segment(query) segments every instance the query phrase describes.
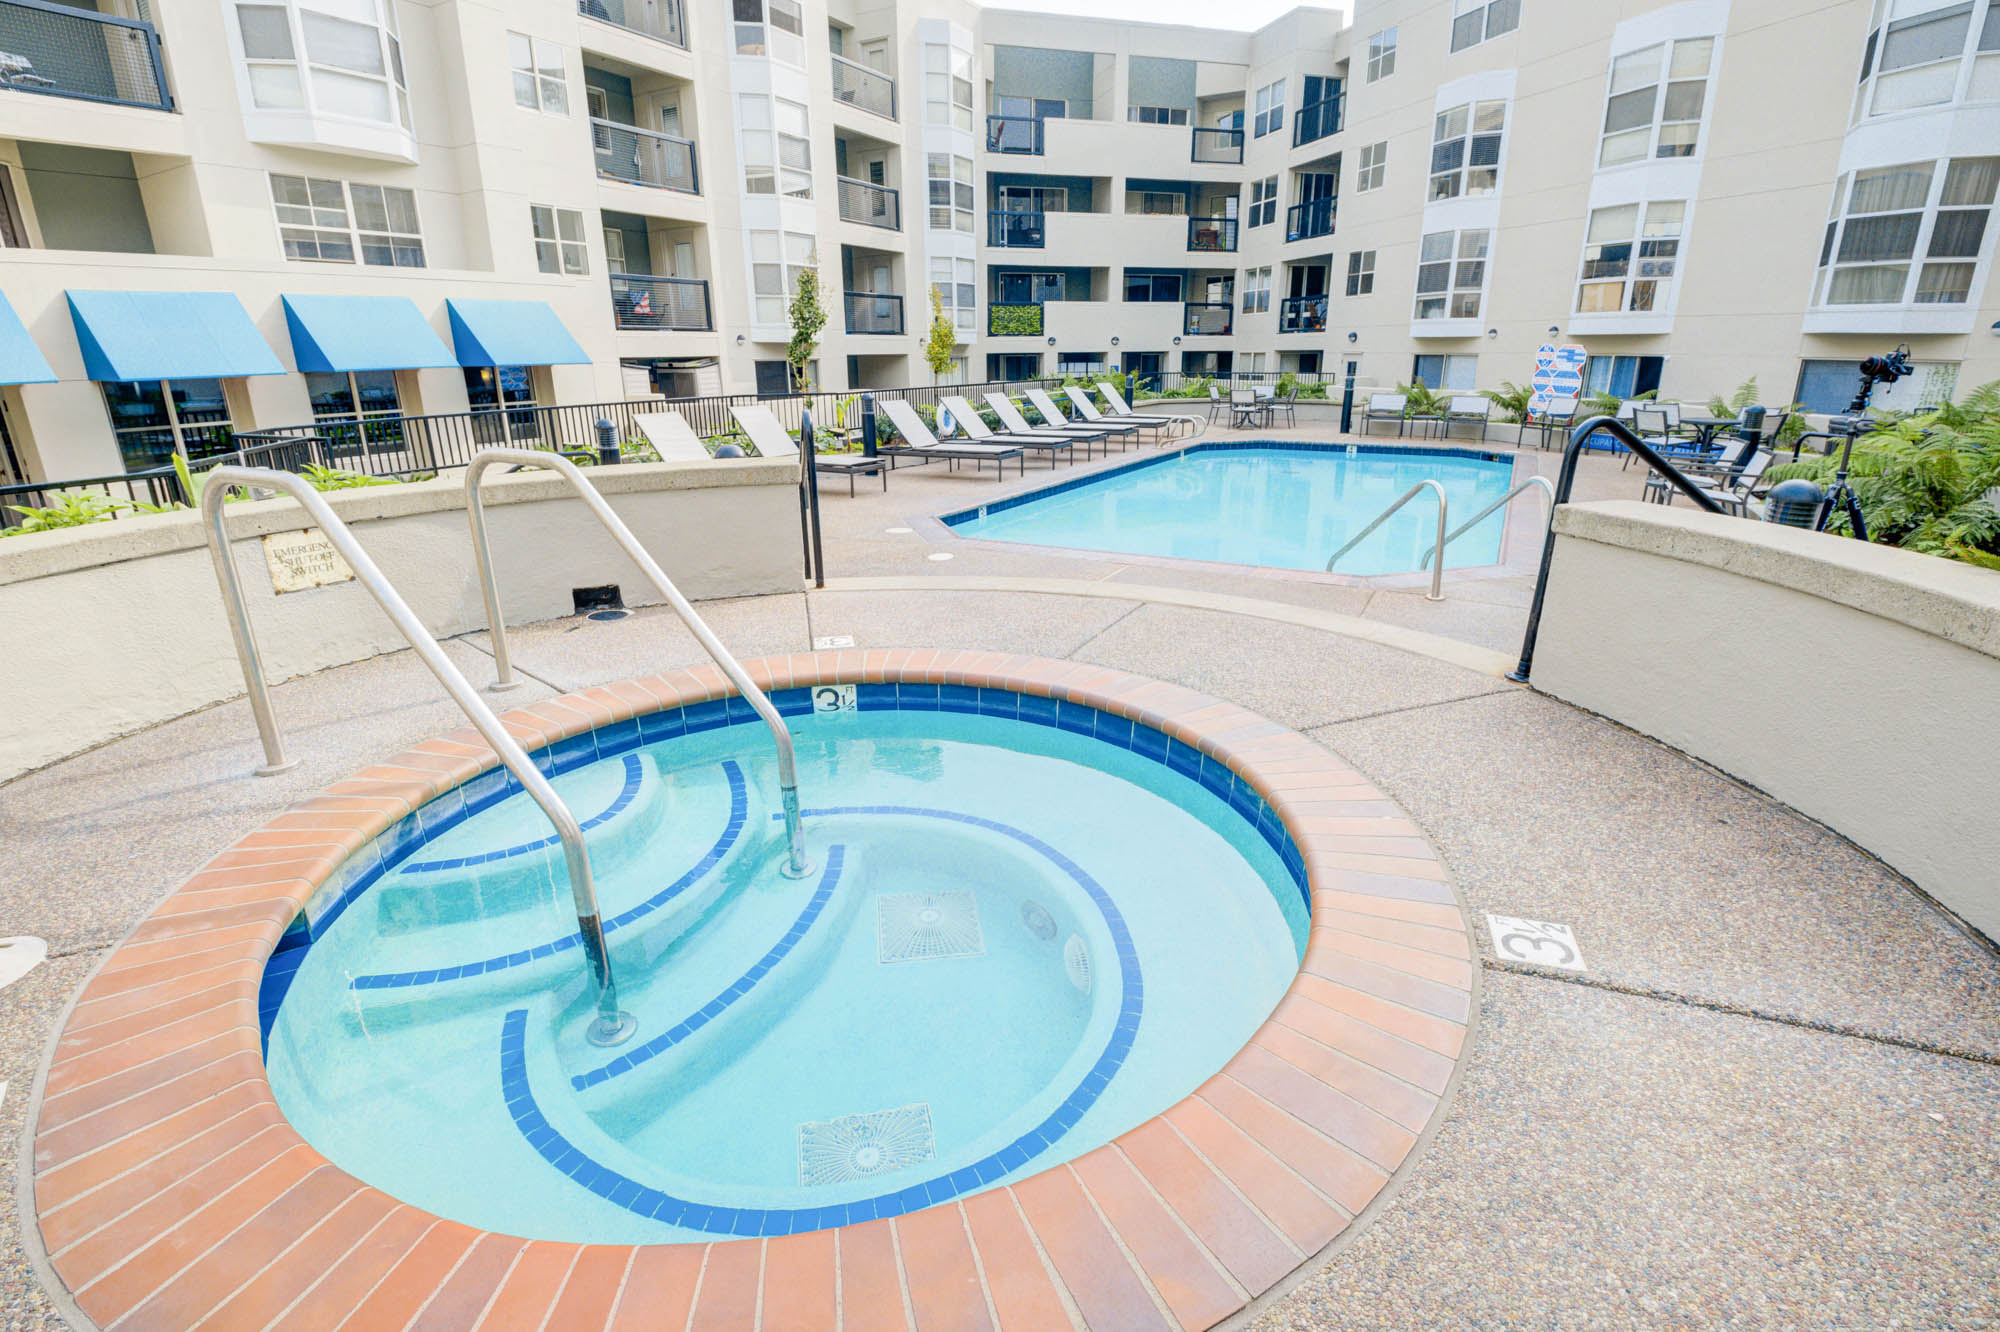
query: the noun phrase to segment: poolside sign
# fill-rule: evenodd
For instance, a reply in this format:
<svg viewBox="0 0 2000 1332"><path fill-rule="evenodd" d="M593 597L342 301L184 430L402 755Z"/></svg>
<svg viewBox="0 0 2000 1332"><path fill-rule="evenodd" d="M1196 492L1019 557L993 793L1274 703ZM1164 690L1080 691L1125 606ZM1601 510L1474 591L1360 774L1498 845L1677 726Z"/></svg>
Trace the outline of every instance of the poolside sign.
<svg viewBox="0 0 2000 1332"><path fill-rule="evenodd" d="M1559 412L1572 406L1580 397L1583 385L1582 372L1588 354L1585 348L1576 344L1545 344L1538 349L1536 369L1531 379L1532 394L1530 408L1538 412Z"/></svg>
<svg viewBox="0 0 2000 1332"><path fill-rule="evenodd" d="M353 579L355 573L324 533L316 529L267 534L263 539L264 550L275 593L281 594L301 591Z"/></svg>

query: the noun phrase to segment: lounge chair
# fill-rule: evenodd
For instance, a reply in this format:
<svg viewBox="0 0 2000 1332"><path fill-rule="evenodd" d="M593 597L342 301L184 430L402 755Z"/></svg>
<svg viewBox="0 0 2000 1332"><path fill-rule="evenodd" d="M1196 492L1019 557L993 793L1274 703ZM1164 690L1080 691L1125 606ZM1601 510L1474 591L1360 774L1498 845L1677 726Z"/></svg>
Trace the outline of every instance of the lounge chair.
<svg viewBox="0 0 2000 1332"><path fill-rule="evenodd" d="M1122 430L1128 427L1138 430L1151 430L1157 433L1172 424L1164 418L1113 415L1099 412L1086 391L1072 385L1064 385L1063 392L1078 412L1078 417L1073 419L1073 424L1108 430ZM1059 409L1061 403L1051 397Z"/></svg>
<svg viewBox="0 0 2000 1332"><path fill-rule="evenodd" d="M1193 429L1201 425L1201 417L1189 414L1148 414L1135 412L1115 385L1107 381L1099 381L1094 384L1112 410L1107 414L1107 419L1133 421L1161 420ZM1211 393L1215 394L1215 386L1211 385Z"/></svg>
<svg viewBox="0 0 2000 1332"><path fill-rule="evenodd" d="M636 413L633 418L634 423L662 461L711 461L711 455L706 446L678 412Z"/></svg>
<svg viewBox="0 0 2000 1332"><path fill-rule="evenodd" d="M954 469L959 460L975 461L975 470L982 462L994 462L1003 481L1005 460L1017 459L1025 475L1025 450L1019 445L965 443L940 443L921 419L912 405L906 399L878 398L878 402L904 443L880 451L900 461L908 456L928 461L933 458L944 458Z"/></svg>
<svg viewBox="0 0 2000 1332"><path fill-rule="evenodd" d="M1483 441L1491 412L1491 403L1485 396L1478 394L1453 394L1450 399L1443 417L1442 433L1448 440L1453 427L1461 422L1476 425L1479 432L1477 438Z"/></svg>
<svg viewBox="0 0 2000 1332"><path fill-rule="evenodd" d="M1067 385L1063 389L1086 420L1094 424L1136 424L1173 435L1200 430L1202 426L1201 418L1193 415L1154 413L1140 413L1132 411L1114 385L1100 381L1096 386L1111 410L1099 413L1087 390Z"/></svg>
<svg viewBox="0 0 2000 1332"><path fill-rule="evenodd" d="M1362 419L1362 434L1368 434L1372 423L1377 420L1393 420L1398 424L1398 437L1404 433L1408 404L1408 396L1402 393L1377 392L1369 396Z"/></svg>
<svg viewBox="0 0 2000 1332"><path fill-rule="evenodd" d="M1089 443L1096 441L1108 441L1111 433L1107 428L1072 425L1062 428L1050 429L1030 426L1010 398L1003 392L991 391L984 395L986 401L995 411L1004 426L1013 433L1046 433L1063 435L1085 444L1087 454Z"/></svg>
<svg viewBox="0 0 2000 1332"><path fill-rule="evenodd" d="M730 408L733 415L762 457L798 457L800 452L798 444L767 407L752 404ZM822 454L814 452L815 471L822 475L845 475L850 483L850 495L855 494L855 477L860 474L880 475L884 492L887 487L887 467L882 458L855 454Z"/></svg>
<svg viewBox="0 0 2000 1332"><path fill-rule="evenodd" d="M1058 429L1067 428L1092 430L1118 439L1122 447L1126 437L1135 434L1146 427L1137 423L1124 423L1107 420L1092 422L1072 421L1043 388L1027 389L1025 395L1029 402L1050 426Z"/></svg>
<svg viewBox="0 0 2000 1332"><path fill-rule="evenodd" d="M1053 470L1058 453L1067 453L1074 462L1073 448L1077 441L1074 437L1053 432L1014 432L996 433L987 426L977 409L963 397L943 397L944 404L959 427L975 443L1018 445L1025 448L1047 451Z"/></svg>
<svg viewBox="0 0 2000 1332"><path fill-rule="evenodd" d="M1739 516L1746 515L1748 507L1759 488L1763 472L1775 458L1771 449L1758 447L1733 475L1704 476L1683 468L1695 486L1727 511L1732 510ZM1669 489L1666 495L1670 504L1677 491Z"/></svg>

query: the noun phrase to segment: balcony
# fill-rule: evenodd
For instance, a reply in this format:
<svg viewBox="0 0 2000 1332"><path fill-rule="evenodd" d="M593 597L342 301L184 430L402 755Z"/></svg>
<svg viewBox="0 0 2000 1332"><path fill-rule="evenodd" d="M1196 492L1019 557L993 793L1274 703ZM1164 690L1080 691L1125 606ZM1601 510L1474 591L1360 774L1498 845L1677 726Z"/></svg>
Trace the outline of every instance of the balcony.
<svg viewBox="0 0 2000 1332"><path fill-rule="evenodd" d="M167 88L158 36L151 24L40 0L0 0L0 88L127 106L171 111L174 102Z"/></svg>
<svg viewBox="0 0 2000 1332"><path fill-rule="evenodd" d="M993 336L1037 336L1043 334L1045 327L1043 303L995 303L989 304L988 335Z"/></svg>
<svg viewBox="0 0 2000 1332"><path fill-rule="evenodd" d="M1301 106L1295 114L1293 146L1297 147L1337 133L1344 127L1343 93L1335 93L1318 101Z"/></svg>
<svg viewBox="0 0 2000 1332"><path fill-rule="evenodd" d="M838 213L843 220L891 230L900 230L900 199L898 190L847 177L837 177Z"/></svg>
<svg viewBox="0 0 2000 1332"><path fill-rule="evenodd" d="M615 326L622 330L705 332L713 329L708 281L704 280L629 274L612 274L610 280Z"/></svg>
<svg viewBox="0 0 2000 1332"><path fill-rule="evenodd" d="M1232 253L1237 250L1238 234L1238 222L1236 218L1192 217L1187 218L1187 249L1191 252L1220 253Z"/></svg>
<svg viewBox="0 0 2000 1332"><path fill-rule="evenodd" d="M632 184L698 195L699 187L695 145L689 140L593 117L590 124L598 175Z"/></svg>
<svg viewBox="0 0 2000 1332"><path fill-rule="evenodd" d="M1191 161L1198 163L1241 164L1243 160L1244 132L1239 129L1213 129L1196 127L1192 132Z"/></svg>
<svg viewBox="0 0 2000 1332"><path fill-rule="evenodd" d="M896 120L896 98L894 81L887 74L834 53L831 57L832 89L834 100L852 105L892 120Z"/></svg>
<svg viewBox="0 0 2000 1332"><path fill-rule="evenodd" d="M987 119L986 150L993 153L1039 155L1044 154L1044 134L1043 119L1036 117L989 115Z"/></svg>
<svg viewBox="0 0 2000 1332"><path fill-rule="evenodd" d="M999 248L1045 248L1045 214L1037 211L990 211L988 246Z"/></svg>
<svg viewBox="0 0 2000 1332"><path fill-rule="evenodd" d="M1184 305L1184 336L1214 336L1227 335L1232 333L1233 303L1189 302Z"/></svg>
<svg viewBox="0 0 2000 1332"><path fill-rule="evenodd" d="M904 333L903 302L901 296L859 292L844 292L845 326L847 333L861 335L894 335Z"/></svg>
<svg viewBox="0 0 2000 1332"><path fill-rule="evenodd" d="M1296 204L1286 211L1286 241L1290 242L1334 234L1337 208L1337 196Z"/></svg>
<svg viewBox="0 0 2000 1332"><path fill-rule="evenodd" d="M681 0L579 0L578 10L580 14L686 49L687 45L684 17Z"/></svg>
<svg viewBox="0 0 2000 1332"><path fill-rule="evenodd" d="M1321 332L1325 330L1329 300L1325 294L1314 296L1287 298L1281 303L1277 330L1279 334Z"/></svg>

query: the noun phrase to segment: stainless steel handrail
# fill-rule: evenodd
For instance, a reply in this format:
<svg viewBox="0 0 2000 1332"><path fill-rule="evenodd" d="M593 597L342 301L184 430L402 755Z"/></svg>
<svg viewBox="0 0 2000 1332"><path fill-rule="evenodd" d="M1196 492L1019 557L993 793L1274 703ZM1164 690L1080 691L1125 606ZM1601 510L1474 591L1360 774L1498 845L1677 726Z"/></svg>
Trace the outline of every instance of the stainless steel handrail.
<svg viewBox="0 0 2000 1332"><path fill-rule="evenodd" d="M1441 484L1434 479L1424 479L1405 493L1353 538L1336 551L1326 564L1326 571L1331 572L1339 558L1361 542L1412 499L1428 487L1436 493L1438 505L1437 534L1437 547L1445 543L1448 506L1446 494ZM1444 599L1441 594L1442 560L1433 570L1430 591L1426 594L1428 600L1439 601Z"/></svg>
<svg viewBox="0 0 2000 1332"><path fill-rule="evenodd" d="M1554 484L1544 477L1537 476L1529 478L1510 490L1503 496L1482 510L1473 518L1452 531L1442 539L1445 546L1476 526L1486 518L1509 503L1516 496L1532 487L1540 487L1546 497L1548 514L1552 517L1555 500ZM1441 547L1435 545L1426 551L1420 563L1420 569L1428 567L1431 559Z"/></svg>
<svg viewBox="0 0 2000 1332"><path fill-rule="evenodd" d="M515 687L497 584L493 571L480 481L487 467L500 463L551 470L560 475L605 527L624 553L645 573L722 672L752 706L770 729L777 751L783 811L788 842L788 855L780 870L789 878L803 878L812 871L804 842L793 745L788 729L767 696L751 679L598 491L570 460L546 451L493 447L480 450L469 460L465 481L468 518L487 611L496 670L495 691Z"/></svg>
<svg viewBox="0 0 2000 1332"><path fill-rule="evenodd" d="M239 576L229 547L223 503L229 489L255 487L285 492L294 498L325 536L506 767L552 822L564 851L580 935L598 990L596 1015L586 1033L593 1045L619 1045L635 1031L637 1022L620 1008L581 826L538 769L322 497L303 476L274 470L227 465L212 468L203 480L200 503L206 535L266 759L259 776L286 771L297 762L285 758Z"/></svg>

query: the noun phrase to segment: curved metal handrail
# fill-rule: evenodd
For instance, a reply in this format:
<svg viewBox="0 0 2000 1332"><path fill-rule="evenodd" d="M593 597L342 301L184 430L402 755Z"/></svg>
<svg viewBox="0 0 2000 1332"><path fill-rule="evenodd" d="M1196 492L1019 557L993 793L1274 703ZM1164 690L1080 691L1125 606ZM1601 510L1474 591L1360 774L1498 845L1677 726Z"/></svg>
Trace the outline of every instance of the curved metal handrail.
<svg viewBox="0 0 2000 1332"><path fill-rule="evenodd" d="M1435 492L1438 504L1437 539L1433 549L1440 547L1447 541L1446 530L1448 507L1447 495L1438 480L1427 478L1414 486L1386 509L1359 533L1336 551L1326 564L1326 571L1331 572L1338 559L1365 539L1412 499L1427 488ZM1426 596L1428 600L1441 601L1442 560L1433 570L1430 589Z"/></svg>
<svg viewBox="0 0 2000 1332"><path fill-rule="evenodd" d="M1532 487L1541 487L1547 502L1547 510L1551 518L1555 502L1553 485L1546 477L1536 476L1527 479L1513 488L1470 520L1450 532L1443 540L1444 546L1475 527L1486 518L1509 503L1516 496ZM1426 551L1420 562L1420 569L1428 567L1431 559L1442 547L1434 545Z"/></svg>
<svg viewBox="0 0 2000 1332"><path fill-rule="evenodd" d="M788 729L763 690L755 684L594 486L570 460L545 451L490 446L477 452L468 463L465 481L468 518L488 619L496 670L495 691L515 687L497 584L493 572L480 481L487 468L499 462L550 470L560 475L605 527L624 553L645 573L722 672L752 706L771 731L777 753L789 855L780 870L790 878L803 878L812 871L805 849L793 744Z"/></svg>
<svg viewBox="0 0 2000 1332"><path fill-rule="evenodd" d="M508 731L403 600L323 497L300 475L268 469L227 465L212 468L203 479L200 501L203 523L266 760L258 775L271 775L291 768L297 761L285 759L239 574L229 549L224 512L224 496L233 487L259 487L285 492L296 500L338 553L507 768L552 822L563 847L582 943L598 988L597 1015L586 1032L593 1045L619 1045L636 1030L636 1020L620 1009L586 847L578 821Z"/></svg>

